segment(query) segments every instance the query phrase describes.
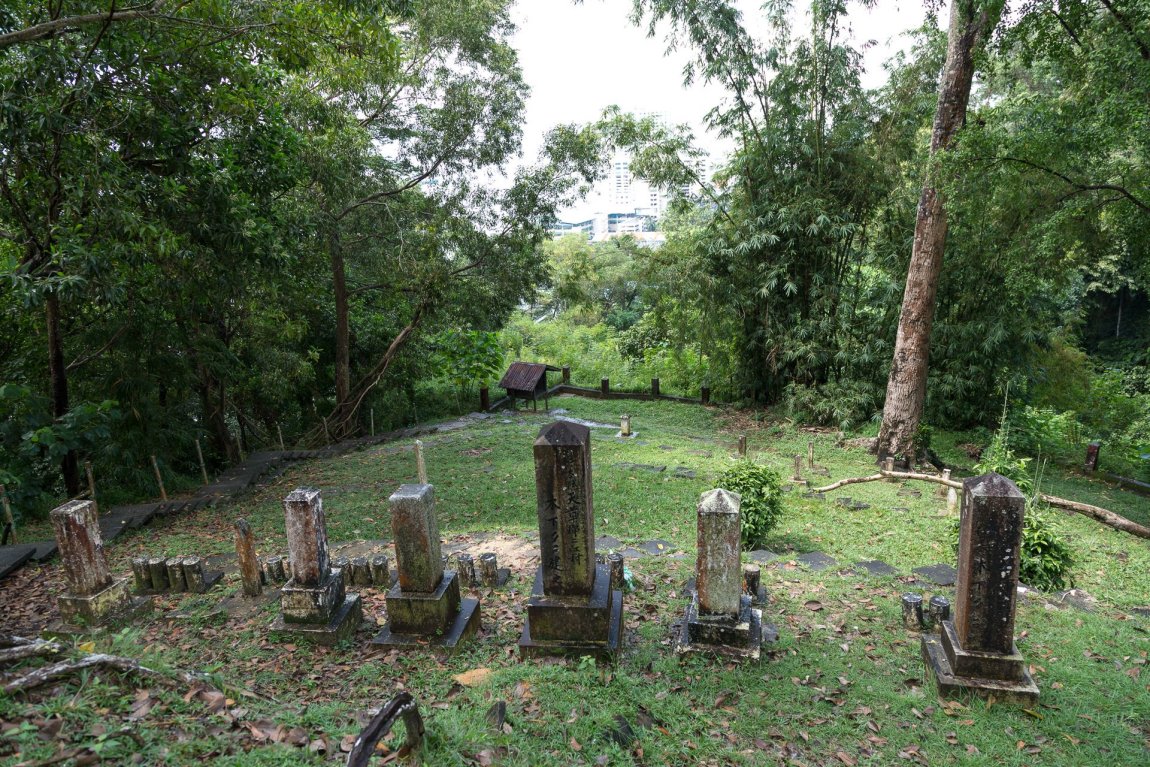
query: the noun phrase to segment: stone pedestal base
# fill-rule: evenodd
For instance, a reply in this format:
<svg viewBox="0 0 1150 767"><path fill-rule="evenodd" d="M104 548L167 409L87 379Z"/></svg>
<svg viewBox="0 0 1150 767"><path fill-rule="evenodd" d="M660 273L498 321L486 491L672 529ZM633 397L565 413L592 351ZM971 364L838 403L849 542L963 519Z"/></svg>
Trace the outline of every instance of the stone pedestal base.
<svg viewBox="0 0 1150 767"><path fill-rule="evenodd" d="M68 637L86 633L92 629L120 627L129 623L136 617L152 608L152 601L147 598L132 596L128 578L117 580L102 591L90 596L63 595L58 598L58 605L62 618L44 631L44 636Z"/></svg>
<svg viewBox="0 0 1150 767"><path fill-rule="evenodd" d="M392 621L388 622L373 640L372 644L394 648L427 647L442 651L446 654L452 654L459 645L476 634L480 626L480 612L478 600L473 598L462 598L453 620L440 631L432 633L402 633L397 631Z"/></svg>
<svg viewBox="0 0 1150 767"><path fill-rule="evenodd" d="M522 657L591 655L601 660L612 660L621 644L622 632L622 591L610 589L610 574L608 565L600 564L596 566L594 585L590 597L564 597L544 595L541 567L537 572L531 596L528 602L527 617L519 644Z"/></svg>
<svg viewBox="0 0 1150 767"><path fill-rule="evenodd" d="M430 593L404 592L398 582L387 595L388 622L373 640L373 644L393 647L430 646L452 652L460 642L472 636L479 630L480 618L478 599L461 598L458 573L449 570L444 572L435 591Z"/></svg>
<svg viewBox="0 0 1150 767"><path fill-rule="evenodd" d="M695 652L703 652L736 659L759 660L764 634L761 611L753 607L751 597L744 594L740 600L740 612L736 619L699 616L698 597L696 592L692 597L687 609L685 619L674 649L675 655L683 655ZM771 628L769 635L776 638L777 633Z"/></svg>
<svg viewBox="0 0 1150 767"><path fill-rule="evenodd" d="M332 646L353 637L363 618L361 598L357 593L345 597L342 603L333 613L331 618L324 622L307 623L287 620L286 614L276 618L271 627L272 632L294 639L306 639L321 645Z"/></svg>
<svg viewBox="0 0 1150 767"><path fill-rule="evenodd" d="M951 621L942 621L940 635L923 634L921 638L921 650L926 669L934 677L940 697L952 697L967 693L985 697L994 696L999 700L1029 706L1037 705L1039 690L1026 668L1022 657L1014 646L1010 655L969 651L962 649Z"/></svg>

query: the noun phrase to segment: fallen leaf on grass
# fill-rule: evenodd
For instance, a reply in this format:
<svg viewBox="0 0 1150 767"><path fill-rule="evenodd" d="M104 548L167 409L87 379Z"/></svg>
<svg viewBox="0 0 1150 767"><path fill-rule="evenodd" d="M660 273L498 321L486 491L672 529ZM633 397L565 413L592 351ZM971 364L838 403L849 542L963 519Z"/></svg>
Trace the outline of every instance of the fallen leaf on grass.
<svg viewBox="0 0 1150 767"><path fill-rule="evenodd" d="M453 679L462 685L469 687L475 687L487 681L493 672L488 668L477 668L454 676Z"/></svg>
<svg viewBox="0 0 1150 767"><path fill-rule="evenodd" d="M820 601L816 600L809 600L804 603L804 607L810 611L815 612L820 611L824 609L824 605Z"/></svg>

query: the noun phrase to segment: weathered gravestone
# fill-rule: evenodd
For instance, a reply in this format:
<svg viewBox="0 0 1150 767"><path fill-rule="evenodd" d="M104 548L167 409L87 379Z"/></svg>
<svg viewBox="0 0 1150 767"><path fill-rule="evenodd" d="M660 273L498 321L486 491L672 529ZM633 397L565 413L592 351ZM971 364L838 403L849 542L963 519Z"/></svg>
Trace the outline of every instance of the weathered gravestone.
<svg viewBox="0 0 1150 767"><path fill-rule="evenodd" d="M63 623L50 629L49 633L68 633L90 627L121 624L150 605L150 600L132 596L128 578L116 579L111 574L103 547L95 506L92 501L73 500L58 507L49 514L65 569L68 591L57 599Z"/></svg>
<svg viewBox="0 0 1150 767"><path fill-rule="evenodd" d="M273 632L309 639L320 644L333 645L354 635L362 619L362 604L359 594L346 594L343 573L330 567L327 545L326 523L319 489L299 488L290 493L284 500L286 528L290 560L290 578L281 590L281 614L272 625Z"/></svg>
<svg viewBox="0 0 1150 767"><path fill-rule="evenodd" d="M675 645L675 653L706 652L737 658L759 659L763 635L761 610L752 606L752 596L745 593L743 571L740 564L741 502L740 496L723 489L715 489L702 494L697 509L697 548L696 587L691 597L681 631Z"/></svg>
<svg viewBox="0 0 1150 767"><path fill-rule="evenodd" d="M609 565L596 563L594 552L594 526L589 427L568 422L556 422L542 428L534 446L541 560L527 608L527 617L519 644L522 655L591 655L608 660L619 647L622 634L622 592L612 588Z"/></svg>
<svg viewBox="0 0 1150 767"><path fill-rule="evenodd" d="M1024 704L1036 704L1039 692L1014 642L1014 629L1021 543L1024 519L1025 498L1011 480L994 473L963 480L957 584L952 620L941 620L939 635L927 634L922 635L922 654L928 671L935 677L940 695L947 696L968 692Z"/></svg>
<svg viewBox="0 0 1150 767"><path fill-rule="evenodd" d="M428 645L451 651L462 641L474 635L480 624L479 602L473 598L461 598L459 577L455 571L444 569L434 499L434 487L429 484L403 484L390 498L392 531L395 542L398 581L386 596L388 621L372 643L387 646L409 646Z"/></svg>

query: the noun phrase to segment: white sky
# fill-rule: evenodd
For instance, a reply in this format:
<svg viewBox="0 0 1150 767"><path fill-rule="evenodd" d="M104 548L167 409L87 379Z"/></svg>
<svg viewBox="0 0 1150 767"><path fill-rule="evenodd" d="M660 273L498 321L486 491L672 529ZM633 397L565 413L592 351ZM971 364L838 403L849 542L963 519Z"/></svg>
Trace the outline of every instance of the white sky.
<svg viewBox="0 0 1150 767"><path fill-rule="evenodd" d="M540 149L544 133L558 123L585 123L597 119L604 108L615 103L625 111L655 111L665 113L672 123L691 123L700 139L703 115L724 97L721 87L697 83L689 89L682 87L682 67L690 58L684 50L665 57L664 28L656 38L647 38L645 30L628 22L632 0L585 0L581 6L569 0L520 0L513 14L519 30L513 40L531 94L527 105L523 153L533 159ZM848 20L856 46L871 39L877 44L867 51L865 85L876 88L886 78L881 65L893 52L910 44L902 33L920 26L925 14L920 0L878 0L872 10L853 5ZM736 0L746 27L761 40L765 31L758 0ZM804 0L796 0L792 35L797 37L804 33L810 23Z"/></svg>

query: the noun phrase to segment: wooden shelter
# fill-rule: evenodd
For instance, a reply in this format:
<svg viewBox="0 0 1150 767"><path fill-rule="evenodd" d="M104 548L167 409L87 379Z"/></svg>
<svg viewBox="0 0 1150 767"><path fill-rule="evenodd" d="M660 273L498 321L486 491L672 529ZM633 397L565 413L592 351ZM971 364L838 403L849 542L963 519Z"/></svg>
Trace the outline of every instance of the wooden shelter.
<svg viewBox="0 0 1150 767"><path fill-rule="evenodd" d="M512 363L500 381L498 386L504 389L514 408L516 399L532 400L533 409L537 410L537 398L542 397L545 401L545 408L549 409L547 371L561 372L561 368L541 363L517 362Z"/></svg>

